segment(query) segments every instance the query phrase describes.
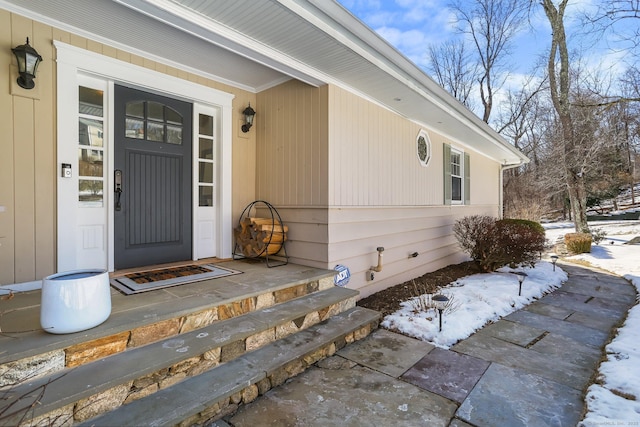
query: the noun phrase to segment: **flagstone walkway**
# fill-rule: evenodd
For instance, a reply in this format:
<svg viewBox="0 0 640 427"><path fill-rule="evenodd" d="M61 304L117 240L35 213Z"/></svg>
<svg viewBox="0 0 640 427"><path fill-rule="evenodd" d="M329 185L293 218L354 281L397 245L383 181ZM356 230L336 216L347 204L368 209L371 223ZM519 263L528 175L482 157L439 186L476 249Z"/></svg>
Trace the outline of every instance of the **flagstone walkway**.
<svg viewBox="0 0 640 427"><path fill-rule="evenodd" d="M609 341L611 332L624 318L635 302L636 290L624 279L601 271L570 265L561 265L570 278L562 287L528 306L486 327L447 350L401 335L380 329L364 340L347 347L302 374L240 409L234 416L214 423L212 427L285 426L449 426L453 427L472 426L575 426L583 416L585 390L594 380L604 345Z"/></svg>

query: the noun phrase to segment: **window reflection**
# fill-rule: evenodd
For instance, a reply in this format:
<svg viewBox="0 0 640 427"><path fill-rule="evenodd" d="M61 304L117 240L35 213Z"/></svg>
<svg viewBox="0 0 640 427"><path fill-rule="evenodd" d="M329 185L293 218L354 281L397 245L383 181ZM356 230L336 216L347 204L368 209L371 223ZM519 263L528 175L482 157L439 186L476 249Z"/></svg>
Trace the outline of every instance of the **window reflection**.
<svg viewBox="0 0 640 427"><path fill-rule="evenodd" d="M199 141L199 158L206 159L213 159L213 140L204 138L200 138Z"/></svg>
<svg viewBox="0 0 640 427"><path fill-rule="evenodd" d="M79 144L88 146L97 147L103 147L103 123L102 121L84 118L80 117L79 120Z"/></svg>
<svg viewBox="0 0 640 427"><path fill-rule="evenodd" d="M92 180L80 179L79 182L79 201L83 206L88 207L103 207L103 180Z"/></svg>
<svg viewBox="0 0 640 427"><path fill-rule="evenodd" d="M98 117L103 117L103 91L95 89L80 86L79 89L79 113Z"/></svg>
<svg viewBox="0 0 640 427"><path fill-rule="evenodd" d="M127 103L126 110L125 137L135 139L145 139L149 141L169 143L178 145L182 145L183 123L183 117L175 110L161 103L152 101L132 101Z"/></svg>
<svg viewBox="0 0 640 427"><path fill-rule="evenodd" d="M211 186L199 186L199 206L213 206L213 187Z"/></svg>

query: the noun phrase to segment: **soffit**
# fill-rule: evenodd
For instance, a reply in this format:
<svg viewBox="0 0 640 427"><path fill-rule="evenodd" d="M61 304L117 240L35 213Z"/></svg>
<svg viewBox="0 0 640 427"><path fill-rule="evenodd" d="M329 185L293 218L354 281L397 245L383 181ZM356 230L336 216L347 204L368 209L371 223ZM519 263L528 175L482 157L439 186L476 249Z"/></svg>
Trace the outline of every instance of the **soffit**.
<svg viewBox="0 0 640 427"><path fill-rule="evenodd" d="M519 163L527 159L440 87L421 70L337 3L329 0L96 0L52 0L48 1L0 0L0 4L9 3L36 13L128 48L144 56L148 53L184 65L188 69L202 72L245 89L259 91L292 77L316 86L329 83L347 88L455 141L505 164Z"/></svg>

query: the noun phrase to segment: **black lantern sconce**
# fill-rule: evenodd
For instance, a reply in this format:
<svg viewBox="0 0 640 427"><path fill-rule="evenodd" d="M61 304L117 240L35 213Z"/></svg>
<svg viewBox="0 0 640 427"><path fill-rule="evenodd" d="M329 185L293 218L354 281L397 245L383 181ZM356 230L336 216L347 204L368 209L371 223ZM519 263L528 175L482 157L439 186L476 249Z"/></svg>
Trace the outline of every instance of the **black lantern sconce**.
<svg viewBox="0 0 640 427"><path fill-rule="evenodd" d="M449 298L444 295L440 294L439 294L432 296L432 301L434 305L434 307L438 310L439 314L439 330L441 333L442 329L442 320L443 312L445 309L449 300Z"/></svg>
<svg viewBox="0 0 640 427"><path fill-rule="evenodd" d="M25 44L11 49L17 59L19 76L17 82L19 86L25 89L32 89L36 86L33 80L36 76L37 67L42 60L42 58L34 48L30 46L28 36Z"/></svg>
<svg viewBox="0 0 640 427"><path fill-rule="evenodd" d="M519 287L519 291L518 296L521 296L522 284L527 276L528 276L526 273L522 272L515 272L514 275L515 273L518 277Z"/></svg>
<svg viewBox="0 0 640 427"><path fill-rule="evenodd" d="M243 112L245 120L245 123L241 126L242 132L247 133L252 126L256 112L255 111L249 104L247 108L245 108Z"/></svg>
<svg viewBox="0 0 640 427"><path fill-rule="evenodd" d="M550 256L553 266L553 270L555 273L556 269L556 262L558 261L559 257L556 255L552 255Z"/></svg>

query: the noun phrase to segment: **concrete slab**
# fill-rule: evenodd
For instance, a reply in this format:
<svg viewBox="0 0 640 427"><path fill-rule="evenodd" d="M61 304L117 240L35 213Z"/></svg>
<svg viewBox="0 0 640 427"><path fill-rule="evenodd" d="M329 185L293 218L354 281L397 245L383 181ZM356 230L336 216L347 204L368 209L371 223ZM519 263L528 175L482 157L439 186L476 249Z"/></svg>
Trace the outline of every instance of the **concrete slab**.
<svg viewBox="0 0 640 427"><path fill-rule="evenodd" d="M533 342L539 339L547 331L518 323L505 320L501 320L485 327L477 332L483 334L487 334L496 338L518 345L522 347L526 347Z"/></svg>
<svg viewBox="0 0 640 427"><path fill-rule="evenodd" d="M456 404L442 397L370 369L359 366L349 369L332 370L315 367L277 388L271 390L250 404L241 407L235 415L227 420L233 427L252 427L261 425L313 427L340 426L444 426L448 425L457 407Z"/></svg>
<svg viewBox="0 0 640 427"><path fill-rule="evenodd" d="M448 427L475 427L457 418L454 418L451 422Z"/></svg>
<svg viewBox="0 0 640 427"><path fill-rule="evenodd" d="M579 312L575 312L567 318L566 321L602 331L608 333L615 326L620 322L620 317L603 317L598 315L592 314L587 314Z"/></svg>
<svg viewBox="0 0 640 427"><path fill-rule="evenodd" d="M561 320L564 320L574 313L576 311L563 307L544 303L537 301L524 308L524 310Z"/></svg>
<svg viewBox="0 0 640 427"><path fill-rule="evenodd" d="M601 350L590 346L579 343L563 336L550 333L542 339L529 348L538 352L560 358L572 364L581 366L594 371L597 367L602 355Z"/></svg>
<svg viewBox="0 0 640 427"><path fill-rule="evenodd" d="M575 311L581 312L587 314L592 314L604 317L612 317L619 316L621 312L621 308L619 304L607 304L604 300L600 299L601 303L593 303L593 301L598 299L591 296L571 293L560 290L547 295L539 300L541 302L547 304L554 305Z"/></svg>
<svg viewBox="0 0 640 427"><path fill-rule="evenodd" d="M460 403L464 400L488 367L490 363L481 359L447 350L436 348L424 357L400 378L421 388L435 393Z"/></svg>
<svg viewBox="0 0 640 427"><path fill-rule="evenodd" d="M620 298L615 300L611 299L596 297L588 301L586 305L591 309L604 310L608 311L613 312L620 317L624 316L629 309L635 304L635 297L627 296L620 296Z"/></svg>
<svg viewBox="0 0 640 427"><path fill-rule="evenodd" d="M567 362L564 358L527 349L486 335L476 334L452 347L452 350L465 354L481 358L487 361L495 362L512 368L517 369L555 381L581 391L591 378L592 372L584 369L584 367Z"/></svg>
<svg viewBox="0 0 640 427"><path fill-rule="evenodd" d="M557 334L562 335L579 342L590 345L594 347L599 348L604 345L608 338L608 333L581 325L556 319L530 312L526 310L522 310L509 314L505 319L548 331L552 331Z"/></svg>
<svg viewBox="0 0 640 427"><path fill-rule="evenodd" d="M353 361L359 364L384 373L393 377L398 378L427 354L435 348L433 345L411 338L382 329L378 329L365 339L348 346L339 351L337 354L345 358Z"/></svg>
<svg viewBox="0 0 640 427"><path fill-rule="evenodd" d="M493 427L497 426L526 427L575 426L580 419L583 404L581 392L561 384L524 372L497 364L492 364L456 413L457 417L477 427Z"/></svg>
<svg viewBox="0 0 640 427"><path fill-rule="evenodd" d="M562 286L562 290L569 292L587 295L602 298L613 299L615 300L625 296L635 297L635 289L624 279L607 276L600 278L596 277L592 278L571 278Z"/></svg>

